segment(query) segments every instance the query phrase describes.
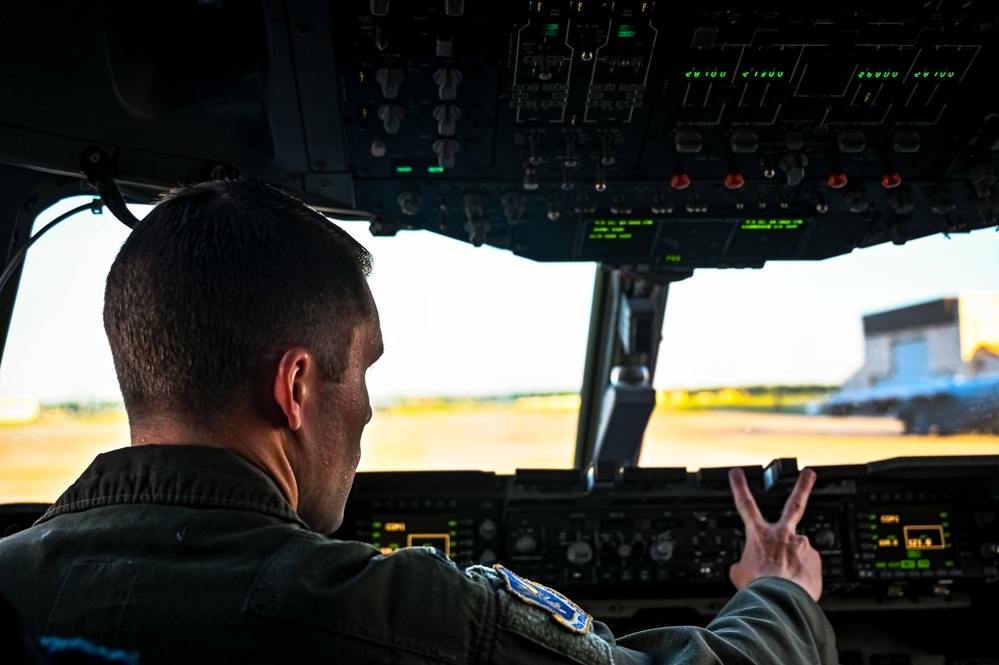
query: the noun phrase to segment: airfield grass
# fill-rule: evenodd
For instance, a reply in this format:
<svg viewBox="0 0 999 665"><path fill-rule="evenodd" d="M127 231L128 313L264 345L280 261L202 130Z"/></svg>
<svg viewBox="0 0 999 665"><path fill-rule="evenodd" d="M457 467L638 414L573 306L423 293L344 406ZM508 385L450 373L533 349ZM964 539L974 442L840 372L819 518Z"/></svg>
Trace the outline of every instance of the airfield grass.
<svg viewBox="0 0 999 665"><path fill-rule="evenodd" d="M839 418L717 406L713 408L674 408L662 403L647 428L640 465L682 467L689 469L738 465L764 465L779 457L796 457L800 467L856 463L902 456L915 456L999 454L999 437L992 435L904 436L899 421L883 418ZM540 399L487 404L430 402L377 410L364 435L361 471L430 469L483 470L511 473L518 468L566 468L572 466L579 401ZM52 502L82 471L98 453L129 445L127 420L122 412L83 414L46 409L33 424L0 424L0 502Z"/></svg>

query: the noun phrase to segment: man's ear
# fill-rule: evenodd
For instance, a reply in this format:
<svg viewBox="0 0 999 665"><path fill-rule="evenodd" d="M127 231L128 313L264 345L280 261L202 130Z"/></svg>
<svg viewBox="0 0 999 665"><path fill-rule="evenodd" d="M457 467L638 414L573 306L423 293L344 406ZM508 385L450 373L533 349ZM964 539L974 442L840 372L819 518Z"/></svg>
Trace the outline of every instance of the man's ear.
<svg viewBox="0 0 999 665"><path fill-rule="evenodd" d="M300 347L294 347L285 351L280 358L274 375L273 394L274 401L281 411L289 429L296 431L303 425L303 403L310 395L309 390L311 379L317 368L313 357L307 350Z"/></svg>

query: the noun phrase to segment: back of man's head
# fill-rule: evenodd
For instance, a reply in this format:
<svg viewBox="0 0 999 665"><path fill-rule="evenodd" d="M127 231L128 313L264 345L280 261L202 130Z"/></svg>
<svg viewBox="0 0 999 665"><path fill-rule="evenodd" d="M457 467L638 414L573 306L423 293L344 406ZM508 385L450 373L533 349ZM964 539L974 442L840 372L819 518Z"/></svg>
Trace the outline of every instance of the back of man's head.
<svg viewBox="0 0 999 665"><path fill-rule="evenodd" d="M133 229L110 269L105 290L104 321L125 405L130 417L170 415L209 420L234 405L268 352L299 345L314 351L328 380L339 380L356 327L375 314L366 279L371 267L371 256L360 244L311 208L267 185L243 179L210 182L172 191Z"/></svg>

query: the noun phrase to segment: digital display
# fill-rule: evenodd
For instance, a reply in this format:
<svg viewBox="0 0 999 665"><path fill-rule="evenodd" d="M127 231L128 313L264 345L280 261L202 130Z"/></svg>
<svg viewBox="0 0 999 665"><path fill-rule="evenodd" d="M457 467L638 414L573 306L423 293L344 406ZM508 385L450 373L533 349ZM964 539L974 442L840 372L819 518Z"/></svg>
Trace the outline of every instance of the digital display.
<svg viewBox="0 0 999 665"><path fill-rule="evenodd" d="M692 69L685 73L685 78L720 78L725 79L728 75L728 71L712 69L710 70Z"/></svg>
<svg viewBox="0 0 999 665"><path fill-rule="evenodd" d="M743 230L795 230L802 226L805 221L801 218L758 218L754 219L747 219L739 226Z"/></svg>
<svg viewBox="0 0 999 665"><path fill-rule="evenodd" d="M658 226L657 219L602 218L591 221L582 229L581 258L588 260L598 260L610 257L649 257L652 251Z"/></svg>
<svg viewBox="0 0 999 665"><path fill-rule="evenodd" d="M428 514L373 515L370 527L371 544L384 554L388 554L405 547L433 547L443 552L449 557L455 556L454 547L458 537L458 520L452 516Z"/></svg>
<svg viewBox="0 0 999 665"><path fill-rule="evenodd" d="M892 507L869 512L866 517L867 533L862 535L862 539L867 539L869 544L865 549L873 552L874 571L945 571L955 568L954 554L951 546L950 517L947 511L938 507Z"/></svg>

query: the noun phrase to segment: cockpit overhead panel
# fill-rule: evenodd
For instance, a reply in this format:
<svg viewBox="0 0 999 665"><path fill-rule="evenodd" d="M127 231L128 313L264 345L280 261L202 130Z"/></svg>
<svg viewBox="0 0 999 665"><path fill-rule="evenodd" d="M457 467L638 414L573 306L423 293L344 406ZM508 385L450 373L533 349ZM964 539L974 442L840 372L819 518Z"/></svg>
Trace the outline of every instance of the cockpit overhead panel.
<svg viewBox="0 0 999 665"><path fill-rule="evenodd" d="M80 158L96 145L114 160L116 177L133 200L174 184L238 173L271 181L337 216L368 219L377 235L420 228L544 261L591 261L682 277L699 267L758 267L768 260L818 260L877 244L996 226L999 212L999 106L988 93L999 43L999 11L991 3L941 0L887 5L851 2L786 9L784 5L708 1L690 4L627 0L576 0L470 3L453 0L228 3L220 0L194 3L64 3L8 6L1 31L0 161L82 177Z"/></svg>

